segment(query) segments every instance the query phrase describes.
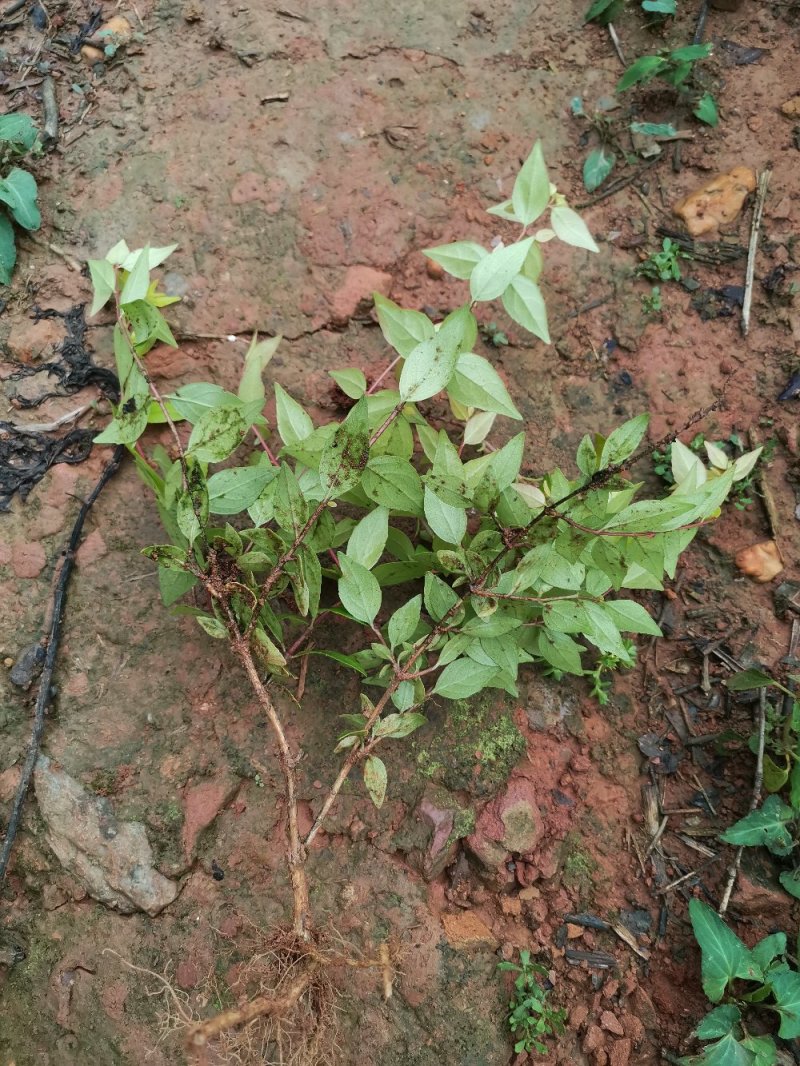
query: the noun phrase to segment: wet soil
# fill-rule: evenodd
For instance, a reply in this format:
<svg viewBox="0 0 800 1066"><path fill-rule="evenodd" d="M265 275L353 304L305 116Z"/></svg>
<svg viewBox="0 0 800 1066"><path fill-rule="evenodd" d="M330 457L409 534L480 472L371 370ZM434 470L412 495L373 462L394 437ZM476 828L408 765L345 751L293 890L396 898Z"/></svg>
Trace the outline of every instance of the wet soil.
<svg viewBox="0 0 800 1066"><path fill-rule="evenodd" d="M712 61L723 119L714 131L689 122L678 173L670 149L642 181L584 210L600 255L547 247L545 282L554 344L545 348L493 311L510 344L488 348L525 418L531 474L571 462L580 436L649 410L653 442L720 398L719 407L696 427L714 440L753 429L778 443L764 477L774 501L786 570L773 584L756 585L736 571L734 552L771 534L759 497L698 535L668 593L642 592L642 600L670 626L667 640L641 646L637 670L617 680L607 708L590 701L585 683L525 677L519 701L433 706L429 724L389 757L390 798L377 812L355 784L345 791L312 855L313 903L322 923L369 958L388 940L402 951L391 999L369 968L339 973L339 1036L331 1061L386 1066L500 1066L515 1060L504 1016L509 988L496 963L527 947L550 965L554 999L568 1010L567 1031L545 1063L656 1063L663 1047L679 1054L704 1005L685 906L692 893L718 902L730 853L713 836L747 809L754 766L746 749L725 758L680 741L692 733L752 732L752 706L719 696L725 670L711 650L708 691L702 689L705 641L778 671L790 645L791 618L777 618L773 592L800 558L796 400L776 401L799 361L797 301L768 294L759 278L797 267L797 129L779 106L795 90L797 8L746 1L738 13L711 11L706 34L766 50L755 66ZM7 362L46 363L64 334L59 319L35 320L33 306L63 310L88 299L89 283L77 265L124 237L132 244L180 242L167 274L180 350L153 352L152 372L167 387L196 378L233 384L252 329L286 336L269 373L323 419L336 410L328 369L357 365L373 378L387 364L386 350L369 312L348 315L354 266L382 272L394 300L445 313L463 298L461 283L429 276L419 249L459 237L491 241L497 230L482 208L507 196L520 160L540 137L554 179L573 203L583 201L581 124L570 116L569 100L610 94L621 69L604 29L582 26L583 3L377 4L346 0L283 9L253 2L140 0L127 11L135 36L117 57L97 66L49 49L56 29L73 35L89 11L76 3L49 10L54 24L45 35L27 18L4 36L0 86L5 104L38 114L36 62L53 63L63 131L58 149L37 164L45 225L35 243L24 236L13 286L1 293L0 338ZM159 871L180 882L180 895L157 917L117 914L94 902L51 852L31 795L1 902L0 936L25 952L0 954L0 1058L5 1065L181 1063L185 1053L157 980L123 962L167 976L191 1008L204 1016L235 1000L236 968L252 956L254 940L283 922L291 899L283 866L280 782L267 728L232 660L160 604L154 573L138 549L161 539L157 516L130 465L111 481L91 516L71 587L45 752L90 791L107 798L117 817L144 822ZM673 203L714 173L740 164L774 168L760 246L750 335L742 339L737 316L703 322L680 285L662 285L663 314L646 316L634 267ZM55 569L77 510L108 456L98 447L82 465L55 465L29 496L0 517L0 688L0 808L5 822L29 732L32 696L11 684L8 667L44 630ZM330 737L357 689L340 668L318 659L300 705L284 701L291 740L304 750L299 785L307 819L335 768ZM490 876L462 844L486 804L514 787L535 795L542 828L535 847ZM747 857L730 910L744 939L796 925L796 911L764 861ZM670 815L662 844L666 880L699 872L667 892L654 875L641 790L654 782ZM444 870L426 868L432 831L423 809L449 802L461 813ZM2 381L8 417L46 422L99 397L93 386L24 414L12 409L19 382ZM742 261L714 266L690 262L683 272L707 288L742 284ZM662 43L630 10L619 28L627 54L648 52ZM588 912L629 925L633 947L611 932L564 924L564 915ZM640 736L664 737L679 760L672 773L639 750ZM111 332L101 325L88 332L97 363L111 365ZM695 13L687 12L665 33L670 42L691 40ZM578 961L575 950L613 955L606 969ZM749 209L727 234L747 245ZM712 859L690 848L692 838L712 848ZM635 473L657 486L650 463ZM670 118L655 96L653 119ZM103 407L81 424L102 425Z"/></svg>

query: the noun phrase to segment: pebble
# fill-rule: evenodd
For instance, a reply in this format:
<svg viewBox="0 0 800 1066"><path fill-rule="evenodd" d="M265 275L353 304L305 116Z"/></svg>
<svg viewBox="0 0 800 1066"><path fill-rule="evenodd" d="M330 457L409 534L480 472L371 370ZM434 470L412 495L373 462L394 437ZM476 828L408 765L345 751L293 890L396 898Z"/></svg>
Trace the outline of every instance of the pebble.
<svg viewBox="0 0 800 1066"><path fill-rule="evenodd" d="M615 1015L610 1011L603 1011L600 1017L600 1026L607 1031L619 1036L624 1036L624 1029L622 1025Z"/></svg>
<svg viewBox="0 0 800 1066"><path fill-rule="evenodd" d="M438 263L431 259L426 259L426 272L431 279L438 280L444 276L445 272L443 267Z"/></svg>

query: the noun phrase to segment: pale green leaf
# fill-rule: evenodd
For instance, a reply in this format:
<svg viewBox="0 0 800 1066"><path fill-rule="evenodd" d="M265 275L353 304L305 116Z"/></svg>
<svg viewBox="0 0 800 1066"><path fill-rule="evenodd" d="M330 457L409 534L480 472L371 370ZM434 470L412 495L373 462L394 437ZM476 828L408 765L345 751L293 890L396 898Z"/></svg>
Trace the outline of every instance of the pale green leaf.
<svg viewBox="0 0 800 1066"><path fill-rule="evenodd" d="M366 378L363 372L356 368L349 368L339 371L330 371L329 375L347 396L354 399L358 399L366 392L367 386Z"/></svg>
<svg viewBox="0 0 800 1066"><path fill-rule="evenodd" d="M386 768L382 760L376 756L370 754L365 761L363 774L365 786L372 801L377 808L381 807L385 799L387 784L387 773Z"/></svg>
<svg viewBox="0 0 800 1066"><path fill-rule="evenodd" d="M550 183L541 143L537 141L518 174L513 188L511 200L516 217L523 226L529 225L537 219L545 209L550 199Z"/></svg>
<svg viewBox="0 0 800 1066"><path fill-rule="evenodd" d="M89 313L92 317L105 305L114 293L116 281L114 266L106 260L89 260L88 265L93 287L93 301Z"/></svg>
<svg viewBox="0 0 800 1066"><path fill-rule="evenodd" d="M500 245L476 265L470 279L471 296L474 301L489 301L501 296L515 278L519 275L523 265L534 242L533 237L529 237L508 246Z"/></svg>
<svg viewBox="0 0 800 1066"><path fill-rule="evenodd" d="M407 514L423 517L423 486L418 473L407 459L389 455L375 456L370 459L363 474L361 487L369 499L389 509L394 513Z"/></svg>
<svg viewBox="0 0 800 1066"><path fill-rule="evenodd" d="M470 353L463 353L458 357L454 373L447 387L448 396L467 406L481 411L499 413L518 420L522 417L514 404L500 376L491 364L483 357Z"/></svg>
<svg viewBox="0 0 800 1066"><path fill-rule="evenodd" d="M433 338L435 331L433 324L426 315L418 311L405 309L378 293L374 293L374 302L380 326L385 339L403 358L407 358L419 343Z"/></svg>
<svg viewBox="0 0 800 1066"><path fill-rule="evenodd" d="M511 283L502 296L502 302L506 311L512 319L546 344L550 344L550 338L545 301L537 284L523 275L518 275Z"/></svg>
<svg viewBox="0 0 800 1066"><path fill-rule="evenodd" d="M424 514L429 526L437 537L451 545L460 545L466 533L467 525L467 518L465 510L445 502L426 485L424 491Z"/></svg>
<svg viewBox="0 0 800 1066"><path fill-rule="evenodd" d="M342 574L338 582L338 592L341 603L353 618L368 625L372 624L380 608L382 597L381 589L375 576L364 566L348 557L347 553L339 553L338 558Z"/></svg>
<svg viewBox="0 0 800 1066"><path fill-rule="evenodd" d="M138 257L124 284L120 297L120 304L124 306L138 301L145 301L150 283L148 260L149 249L145 248Z"/></svg>
<svg viewBox="0 0 800 1066"><path fill-rule="evenodd" d="M388 508L378 506L363 516L353 529L347 544L347 555L355 561L370 570L377 563L384 551L388 535Z"/></svg>
<svg viewBox="0 0 800 1066"><path fill-rule="evenodd" d="M387 634L390 646L394 649L411 639L419 624L422 604L422 596L418 594L396 610L389 620L387 628Z"/></svg>
<svg viewBox="0 0 800 1066"><path fill-rule="evenodd" d="M793 1040L800 1036L800 974L794 970L771 976L770 982L776 1003L777 1009L781 1017L779 1036L785 1040Z"/></svg>
<svg viewBox="0 0 800 1066"><path fill-rule="evenodd" d="M453 374L459 355L473 346L477 333L477 327L474 317L466 305L447 316L434 337L420 343L410 352L401 372L399 384L400 397L405 402L416 402L431 397L446 388Z"/></svg>
<svg viewBox="0 0 800 1066"><path fill-rule="evenodd" d="M276 414L278 432L285 445L292 446L304 440L314 432L314 423L303 407L287 393L280 384L275 382Z"/></svg>
<svg viewBox="0 0 800 1066"><path fill-rule="evenodd" d="M5 178L0 178L0 202L5 203L12 217L17 224L27 230L32 231L38 230L41 225L41 218L37 203L38 192L36 182L32 174L15 166L7 174Z"/></svg>
<svg viewBox="0 0 800 1066"><path fill-rule="evenodd" d="M258 401L263 408L266 398L265 389L262 378L263 372L273 357L282 339L281 334L258 342L257 334L254 334L251 343L245 356L244 367L238 390L238 395L241 400L246 403Z"/></svg>
<svg viewBox="0 0 800 1066"><path fill-rule="evenodd" d="M360 482L370 454L370 440L368 420L368 402L365 395L352 407L344 421L338 425L330 440L325 445L320 458L319 477L327 498L336 498L351 490Z"/></svg>
<svg viewBox="0 0 800 1066"><path fill-rule="evenodd" d="M559 205L552 208L550 214L550 223L557 237L563 242L571 246L585 249L597 253L599 250L586 224L577 212L565 205Z"/></svg>
<svg viewBox="0 0 800 1066"><path fill-rule="evenodd" d="M447 665L439 676L433 691L437 695L450 699L465 699L476 694L495 680L498 670L495 664L489 666L478 663L470 658L459 658Z"/></svg>
<svg viewBox="0 0 800 1066"><path fill-rule="evenodd" d="M491 431L497 416L494 412L484 411L478 411L468 419L465 425L463 438L465 445L475 446L481 444L486 438Z"/></svg>
<svg viewBox="0 0 800 1066"><path fill-rule="evenodd" d="M216 639L225 639L228 635L227 631L223 623L214 617L210 616L197 616L196 620L203 630L210 636Z"/></svg>
<svg viewBox="0 0 800 1066"><path fill-rule="evenodd" d="M237 514L248 509L258 499L265 487L273 481L278 471L266 461L245 467L236 467L220 471L212 475L208 482L209 506L211 513L222 515Z"/></svg>
<svg viewBox="0 0 800 1066"><path fill-rule="evenodd" d="M640 443L647 429L649 422L649 414L641 414L626 422L613 431L605 441L600 457L599 468L604 469L610 465L622 463L631 457Z"/></svg>
<svg viewBox="0 0 800 1066"><path fill-rule="evenodd" d="M776 855L789 855L795 843L787 826L797 817L792 808L785 804L775 795L770 795L765 800L762 806L745 816L721 834L720 839L730 844L742 846L765 846Z"/></svg>
<svg viewBox="0 0 800 1066"><path fill-rule="evenodd" d="M200 462L220 462L226 459L240 444L249 427L239 404L235 406L224 405L213 408L200 418L194 426L187 447L187 454Z"/></svg>
<svg viewBox="0 0 800 1066"><path fill-rule="evenodd" d="M461 241L425 250L423 254L440 265L451 275L462 280L468 280L478 262L487 256L487 251L480 245L471 241Z"/></svg>

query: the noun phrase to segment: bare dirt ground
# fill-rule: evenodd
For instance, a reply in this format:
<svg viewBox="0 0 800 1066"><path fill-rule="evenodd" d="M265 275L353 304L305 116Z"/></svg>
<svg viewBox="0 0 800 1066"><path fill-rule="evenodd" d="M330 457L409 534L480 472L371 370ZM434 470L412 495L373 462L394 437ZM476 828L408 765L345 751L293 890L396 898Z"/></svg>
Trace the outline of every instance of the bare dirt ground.
<svg viewBox="0 0 800 1066"><path fill-rule="evenodd" d="M750 705L721 696L718 649L777 670L789 649L791 618L777 618L774 591L800 558L796 399L776 401L798 363L798 304L769 295L760 281L774 269L797 270L798 129L779 107L797 88L797 6L747 0L738 13L711 11L705 36L765 49L755 65L729 65L721 48L712 62L723 117L717 130L693 125L676 173L671 150L639 181L583 211L601 254L552 250L545 275L554 345L534 343L496 312L511 343L491 352L526 420L531 474L571 462L580 436L649 410L653 441L723 394L724 402L698 427L714 440L753 429L778 441L765 477L775 503L786 571L772 584L754 585L733 566L735 551L771 535L761 500L725 513L690 549L668 594L641 594L669 632L657 645L641 644L638 670L616 682L610 705L600 709L583 683L527 677L517 703L433 706L428 725L390 761L390 800L376 812L357 785L345 792L313 855L314 904L324 923L368 957L387 939L403 949L391 1000L369 968L339 973L338 1040L326 1061L390 1066L498 1066L515 1060L504 1017L509 992L496 964L524 946L551 961L555 1000L569 1011L567 1033L545 1062L615 1066L658 1062L662 1047L677 1055L704 1005L685 903L693 893L718 902L730 853L713 836L748 809L753 758L682 743L692 734L752 730ZM610 94L622 69L603 28L582 26L582 1L376 4L339 0L321 4L150 0L119 4L135 35L113 61L93 66L54 41L73 38L97 6L109 18L115 4L48 4L49 26L37 30L28 12L0 38L2 106L38 114L42 62L56 75L61 124L59 147L36 165L45 222L35 243L25 236L13 285L2 292L3 418L46 422L99 396L94 386L22 414L13 397L45 390L38 377L12 381L15 361L31 366L55 359L65 328L60 318L35 319L34 307L64 311L89 299L81 263L124 237L133 245L179 241L165 287L184 298L172 314L181 348L152 354L151 369L166 387L196 378L233 383L252 329L287 337L269 373L323 419L337 404L327 370L357 365L373 378L388 361L380 333L358 300L382 280L400 304L446 312L461 300L461 284L429 276L419 249L459 237L490 241L496 232L482 208L507 196L520 160L541 137L552 175L571 202L582 202L580 124L570 116L569 100ZM4 1066L184 1063L177 1009L147 970L169 976L185 1009L206 1015L237 1000L244 967L290 904L282 857L280 784L265 723L235 668L190 623L165 611L141 546L160 540L157 517L132 467L124 465L92 511L69 594L57 681L42 750L122 819L143 821L159 868L181 891L159 915L120 915L92 899L49 848L35 795L31 794L0 903L0 1060ZM714 173L740 164L774 168L757 263L752 331L742 340L737 315L702 322L685 288L664 285L662 319L645 316L633 267L676 200ZM109 456L100 446L82 464L53 466L28 497L0 516L0 655L8 667L44 630L58 562L79 505ZM357 695L350 678L332 665L309 676L301 705L285 704L293 741L302 742L301 791L308 818L335 764L330 750L337 716ZM514 799L538 819L534 845L492 878L460 843L439 855L435 829L455 814L465 832ZM729 910L745 940L797 925L797 905L778 889L771 868L747 859ZM33 693L12 685L7 667L0 674L0 816L5 824L29 733ZM655 782L669 811L660 860L667 883L698 872L666 891L651 856L641 790ZM742 284L742 260L720 266L687 263L683 272L706 288ZM660 46L632 9L618 25L628 55ZM609 932L563 922L577 912L627 924L633 946ZM111 365L111 331L100 324L86 334L97 363ZM656 733L676 759L643 756L637 740ZM669 40L690 41L696 13L682 8ZM747 245L749 209L727 231ZM601 969L575 951L613 955ZM691 850L692 831L713 857ZM241 1062L269 1061L240 1047ZM103 425L103 406L82 424ZM711 687L702 689L705 647Z"/></svg>

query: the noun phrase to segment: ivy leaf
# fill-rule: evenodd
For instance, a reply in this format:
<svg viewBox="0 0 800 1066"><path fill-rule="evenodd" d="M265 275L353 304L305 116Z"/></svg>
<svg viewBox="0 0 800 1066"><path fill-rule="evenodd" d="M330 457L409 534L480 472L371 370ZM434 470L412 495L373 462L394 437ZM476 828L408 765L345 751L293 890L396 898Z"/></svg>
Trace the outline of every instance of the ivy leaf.
<svg viewBox="0 0 800 1066"><path fill-rule="evenodd" d="M616 163L616 155L606 146L604 145L591 151L584 162L583 169L583 181L587 192L591 193L595 191L611 173Z"/></svg>
<svg viewBox="0 0 800 1066"><path fill-rule="evenodd" d="M733 1033L728 1033L718 1041L705 1047L702 1058L698 1060L698 1066L757 1066L757 1061L752 1052L745 1048ZM681 1060L687 1062L696 1060Z"/></svg>
<svg viewBox="0 0 800 1066"><path fill-rule="evenodd" d="M347 556L356 561L369 570L377 563L383 553L388 537L388 508L379 506L367 513L354 527L347 544Z"/></svg>
<svg viewBox="0 0 800 1066"><path fill-rule="evenodd" d="M362 488L368 498L396 513L413 515L417 517L423 517L423 488L420 476L408 460L389 455L371 457L362 476Z"/></svg>
<svg viewBox="0 0 800 1066"><path fill-rule="evenodd" d="M790 971L771 976L770 981L777 1009L781 1016L779 1035L783 1040L792 1040L800 1036L800 974L795 971Z"/></svg>
<svg viewBox="0 0 800 1066"><path fill-rule="evenodd" d="M715 1008L706 1015L697 1026L694 1035L699 1039L705 1040L720 1038L734 1031L741 1020L741 1013L738 1007L732 1004L726 1004Z"/></svg>
<svg viewBox="0 0 800 1066"><path fill-rule="evenodd" d="M387 633L390 646L394 649L410 639L416 631L420 621L422 601L422 596L418 594L396 610L389 620L387 628Z"/></svg>
<svg viewBox="0 0 800 1066"><path fill-rule="evenodd" d="M16 243L12 224L4 212L0 212L0 285L10 285L12 273L16 262Z"/></svg>
<svg viewBox="0 0 800 1066"><path fill-rule="evenodd" d="M38 191L35 179L27 171L14 167L8 173L6 177L0 180L0 202L5 203L8 207L10 213L15 222L26 230L33 231L38 230L41 225L41 218L37 203Z"/></svg>
<svg viewBox="0 0 800 1066"><path fill-rule="evenodd" d="M727 843L744 846L766 846L774 855L789 855L794 845L792 835L787 827L796 817L794 810L780 800L778 796L769 795L761 807L745 816L720 835L720 839Z"/></svg>
<svg viewBox="0 0 800 1066"><path fill-rule="evenodd" d="M339 553L338 559L342 574L338 582L338 593L343 606L353 618L367 625L371 625L380 609L382 597L380 586L374 574L365 567L351 558L345 553Z"/></svg>
<svg viewBox="0 0 800 1066"><path fill-rule="evenodd" d="M764 980L764 974L754 961L747 947L710 907L698 900L692 899L688 905L693 929L702 953L701 969L703 990L711 1002L719 1002L731 981L738 977L753 981Z"/></svg>
<svg viewBox="0 0 800 1066"><path fill-rule="evenodd" d="M276 415L278 432L285 445L292 446L308 438L314 431L314 423L303 407L287 393L277 381L274 385L276 402Z"/></svg>
<svg viewBox="0 0 800 1066"><path fill-rule="evenodd" d="M521 415L513 403L501 378L492 365L483 357L470 353L463 353L458 357L454 373L447 387L448 396L469 407L475 408L481 411L505 415L515 419L521 419Z"/></svg>
<svg viewBox="0 0 800 1066"><path fill-rule="evenodd" d="M472 347L477 335L477 325L469 307L465 305L448 315L434 336L421 342L409 353L400 375L399 390L401 400L405 402L417 402L431 397L446 388L454 372L459 354Z"/></svg>
<svg viewBox="0 0 800 1066"><path fill-rule="evenodd" d="M366 758L363 774L365 786L372 801L377 809L382 806L385 798L387 786L387 773L386 768L382 760L376 756L371 755Z"/></svg>
<svg viewBox="0 0 800 1066"><path fill-rule="evenodd" d="M403 358L407 358L418 344L435 336L435 330L433 324L427 316L420 312L402 308L383 295L375 293L373 297L380 327L385 339Z"/></svg>
<svg viewBox="0 0 800 1066"><path fill-rule="evenodd" d="M89 260L88 265L93 288L93 301L89 313L92 317L107 303L115 291L116 277L113 265L106 260Z"/></svg>
<svg viewBox="0 0 800 1066"><path fill-rule="evenodd" d="M581 248L597 253L599 250L585 222L577 212L567 206L561 205L552 208L550 214L550 224L559 239L570 246Z"/></svg>
<svg viewBox="0 0 800 1066"><path fill-rule="evenodd" d="M351 409L345 419L337 428L323 449L320 459L319 476L327 498L335 498L344 494L358 485L369 460L370 442L368 419L368 400L364 395Z"/></svg>
<svg viewBox="0 0 800 1066"><path fill-rule="evenodd" d="M546 344L550 344L550 338L545 301L537 284L523 275L518 275L511 283L502 295L502 302L506 311L512 319Z"/></svg>
<svg viewBox="0 0 800 1066"><path fill-rule="evenodd" d="M188 442L187 453L200 462L220 462L226 459L240 444L249 428L240 406L236 405L223 405L213 408L201 417L194 426Z"/></svg>
<svg viewBox="0 0 800 1066"><path fill-rule="evenodd" d="M594 0L584 17L585 22L598 21L604 24L613 20L613 16L608 13L608 9L617 4L618 0Z"/></svg>
<svg viewBox="0 0 800 1066"><path fill-rule="evenodd" d="M522 225L527 226L536 220L546 208L550 198L550 183L541 143L537 141L518 174L513 187L511 199L515 216Z"/></svg>
<svg viewBox="0 0 800 1066"><path fill-rule="evenodd" d="M715 99L710 93L705 92L698 101L693 110L693 114L702 122L712 127L716 127L718 123L719 119L718 111Z"/></svg>
<svg viewBox="0 0 800 1066"><path fill-rule="evenodd" d="M740 672L734 675L725 681L726 687L733 691L743 691L770 686L774 684L774 679L763 672L755 669L749 669Z"/></svg>
<svg viewBox="0 0 800 1066"><path fill-rule="evenodd" d="M508 246L500 245L477 264L470 277L470 291L473 301L489 301L501 296L520 272L534 241L534 237L529 237Z"/></svg>
<svg viewBox="0 0 800 1066"><path fill-rule="evenodd" d="M282 339L281 335L259 341L255 332L245 357L244 367L238 390L239 399L246 403L258 402L263 409L266 398L265 388L262 378L263 372L273 357Z"/></svg>
<svg viewBox="0 0 800 1066"><path fill-rule="evenodd" d="M0 142L10 143L18 149L25 151L32 149L37 137L37 130L29 116L23 113L12 113L0 117Z"/></svg>
<svg viewBox="0 0 800 1066"><path fill-rule="evenodd" d="M498 672L496 665L487 666L476 662L470 658L459 658L448 664L439 676L433 690L434 694L450 699L465 699L479 692L495 679Z"/></svg>
<svg viewBox="0 0 800 1066"><path fill-rule="evenodd" d="M800 868L796 868L791 871L783 871L780 875L779 879L782 886L787 892L795 898L800 899Z"/></svg>
<svg viewBox="0 0 800 1066"><path fill-rule="evenodd" d="M616 93L622 92L635 85L650 81L668 66L667 61L660 56L646 55L640 57L627 69L619 80L615 89Z"/></svg>
<svg viewBox="0 0 800 1066"><path fill-rule="evenodd" d="M776 957L784 955L787 947L787 938L785 933L779 932L767 936L757 943L752 950L752 956L755 961L765 972Z"/></svg>
<svg viewBox="0 0 800 1066"><path fill-rule="evenodd" d="M471 241L461 241L425 250L422 254L440 265L451 275L462 280L468 280L477 264L489 254L481 245Z"/></svg>
<svg viewBox="0 0 800 1066"><path fill-rule="evenodd" d="M138 256L125 281L120 297L120 304L124 306L138 301L145 301L150 283L148 259L149 248L145 247Z"/></svg>

